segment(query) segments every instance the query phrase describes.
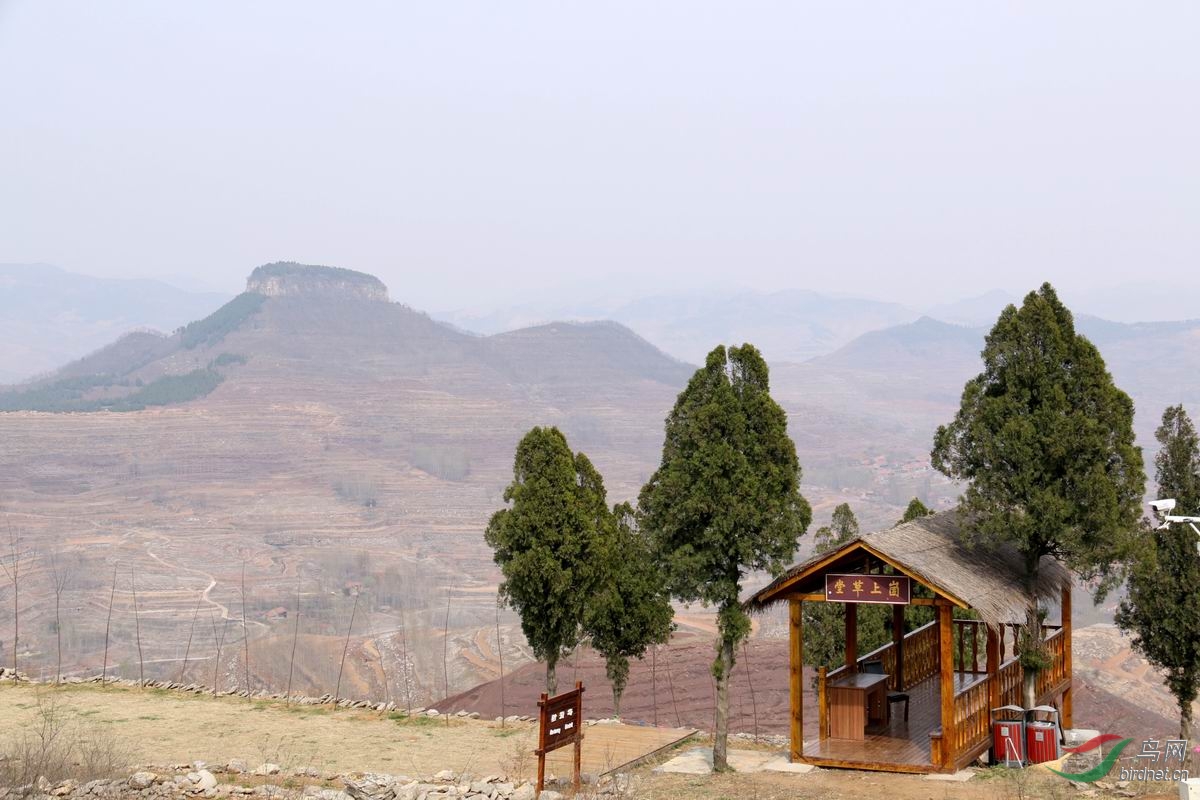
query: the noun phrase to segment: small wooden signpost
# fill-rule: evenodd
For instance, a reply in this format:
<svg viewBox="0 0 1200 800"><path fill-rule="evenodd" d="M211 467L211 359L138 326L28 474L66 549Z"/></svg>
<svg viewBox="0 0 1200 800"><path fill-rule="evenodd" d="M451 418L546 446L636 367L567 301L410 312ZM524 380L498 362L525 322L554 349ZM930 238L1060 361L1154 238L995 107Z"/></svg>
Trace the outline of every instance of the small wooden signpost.
<svg viewBox="0 0 1200 800"><path fill-rule="evenodd" d="M537 793L540 795L544 788L545 768L545 758L547 753L570 744L574 744L573 777L574 792L580 791L581 777L581 748L583 736L582 699L584 689L582 683L577 681L574 689L551 698L543 692L538 702L540 719L538 745L535 753L538 758Z"/></svg>

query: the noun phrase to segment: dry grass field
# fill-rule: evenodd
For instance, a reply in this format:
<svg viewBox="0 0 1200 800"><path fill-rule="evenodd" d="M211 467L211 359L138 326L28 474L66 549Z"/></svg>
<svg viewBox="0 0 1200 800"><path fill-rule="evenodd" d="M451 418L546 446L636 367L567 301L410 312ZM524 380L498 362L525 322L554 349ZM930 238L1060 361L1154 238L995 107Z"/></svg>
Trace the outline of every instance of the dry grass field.
<svg viewBox="0 0 1200 800"><path fill-rule="evenodd" d="M199 759L214 765L240 759L250 770L265 762L282 767L278 783L295 789L306 783L339 786L331 775L372 772L426 777L444 769L481 775L533 776L533 726L527 722L502 728L495 722L457 719L400 719L369 712L311 707L286 707L276 702L259 702L120 687L68 686L58 688L0 685L0 730L17 730L35 723L40 703L57 702L81 725L121 741L132 765L188 764ZM629 798L720 800L728 798L839 800L873 796L905 800L1018 800L1022 798L1066 799L1079 796L1079 790L1043 770L983 770L968 783L941 783L914 776L821 769L808 774L760 773L701 776L653 774L653 766L674 753L670 750L634 769ZM655 735L651 729L598 726L586 730L584 768L607 770L614 750L602 742ZM1175 796L1161 786L1135 787L1148 800ZM567 774L565 758L551 763L550 773ZM1093 797L1129 796L1101 790ZM295 770L312 770L310 777L296 776ZM664 730L663 741L679 736ZM644 752L655 748L643 741Z"/></svg>

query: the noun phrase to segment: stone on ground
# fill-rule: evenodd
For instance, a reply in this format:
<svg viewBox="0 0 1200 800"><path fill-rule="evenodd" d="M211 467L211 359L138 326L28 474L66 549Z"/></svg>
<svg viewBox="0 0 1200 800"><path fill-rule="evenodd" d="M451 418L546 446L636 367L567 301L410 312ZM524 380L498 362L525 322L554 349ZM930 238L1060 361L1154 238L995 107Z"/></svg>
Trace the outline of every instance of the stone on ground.
<svg viewBox="0 0 1200 800"><path fill-rule="evenodd" d="M976 773L968 768L954 773L932 773L924 776L925 780L950 782L966 782L972 779Z"/></svg>
<svg viewBox="0 0 1200 800"><path fill-rule="evenodd" d="M745 750L730 749L727 754L729 766L736 772L753 773L768 771L804 774L813 771L812 765L792 763L786 755L771 751ZM654 773L705 775L712 773L712 748L698 747L684 752L654 769Z"/></svg>

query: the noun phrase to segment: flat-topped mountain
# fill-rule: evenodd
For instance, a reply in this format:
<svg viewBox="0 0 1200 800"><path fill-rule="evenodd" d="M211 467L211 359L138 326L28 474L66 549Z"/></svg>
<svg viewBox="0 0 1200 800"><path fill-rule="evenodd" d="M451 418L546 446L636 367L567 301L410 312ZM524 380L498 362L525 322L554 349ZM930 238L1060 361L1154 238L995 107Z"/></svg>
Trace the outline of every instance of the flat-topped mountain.
<svg viewBox="0 0 1200 800"><path fill-rule="evenodd" d="M272 297L302 295L345 296L374 301L388 302L387 287L375 276L342 268L306 265L290 262L277 262L257 267L248 278L246 291Z"/></svg>

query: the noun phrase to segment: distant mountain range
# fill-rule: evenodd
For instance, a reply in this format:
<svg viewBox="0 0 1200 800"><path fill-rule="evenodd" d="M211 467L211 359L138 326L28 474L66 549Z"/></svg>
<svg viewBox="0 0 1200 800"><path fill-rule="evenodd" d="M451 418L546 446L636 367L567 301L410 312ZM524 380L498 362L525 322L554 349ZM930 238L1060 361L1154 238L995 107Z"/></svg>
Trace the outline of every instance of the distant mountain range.
<svg viewBox="0 0 1200 800"><path fill-rule="evenodd" d="M46 264L0 264L0 337L6 345L0 349L0 383L14 383L53 370L113 342L118 337L133 330L150 329L169 332L190 321L207 315L229 299L229 295L186 291L154 280L113 280L74 274Z"/></svg>
<svg viewBox="0 0 1200 800"><path fill-rule="evenodd" d="M796 290L774 292L687 290L619 302L542 300L487 308L436 312L431 315L466 332L488 335L568 321L610 321L625 325L668 354L690 363L699 363L716 342L754 342L772 362L801 362L831 354L862 335L917 321L922 317L969 327L989 327L1004 306L1021 298L1000 290L921 309L890 302ZM48 372L91 353L131 331L151 329L166 333L207 315L231 298L227 294L186 291L157 281L101 279L70 273L50 265L0 265L0 332L7 344L0 356L0 384L15 383ZM1142 286L1122 290L1095 290L1062 294L1068 305L1081 314L1118 319L1163 319L1167 311L1192 308L1172 287Z"/></svg>
<svg viewBox="0 0 1200 800"><path fill-rule="evenodd" d="M862 333L910 321L920 314L899 304L825 295L806 290L791 290L771 293L698 291L654 295L617 305L532 303L482 312L460 311L434 315L467 330L492 333L555 319L610 320L626 325L671 355L692 363L702 363L707 352L718 342L753 341L770 361L801 361L831 352Z"/></svg>
<svg viewBox="0 0 1200 800"><path fill-rule="evenodd" d="M170 334L134 332L54 371L0 394L0 410L127 411L196 401L216 392L204 405L218 409L226 398L323 397L354 385L361 402L395 381L500 407L515 397L527 397L530 424L553 418L584 445L614 444L618 435L639 443L639 472L651 466L662 414L693 368L662 352L687 353L694 364L717 342L754 341L773 363L773 390L787 409L809 481L836 493L859 494L866 522L887 522L892 508L913 494L949 500L958 490L928 468L927 455L934 428L952 417L965 380L977 373L984 335L999 309L1015 299L999 291L932 309L950 319L983 322L958 324L914 314L903 306L802 292L668 295L623 304L615 312L626 321L547 322L483 336L461 327L505 327L502 320L537 319L535 305L483 320L457 317L452 325L388 300L385 286L373 277L348 270L279 264L257 268L248 281L247 292ZM1121 324L1079 314L1077 326L1099 346L1118 382L1136 399L1138 436L1149 449L1158 415L1168 403L1200 403L1200 321ZM646 382L655 386L657 412L641 419L638 430L617 400ZM430 417L427 429L442 429L451 449L471 450L450 422ZM138 318L134 301L120 294L140 283L109 287L127 319ZM66 280L63 273L51 273L43 292ZM610 396L616 404L601 412L595 401ZM520 431L498 425L506 442ZM167 292L151 299L187 297Z"/></svg>

